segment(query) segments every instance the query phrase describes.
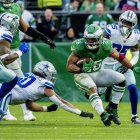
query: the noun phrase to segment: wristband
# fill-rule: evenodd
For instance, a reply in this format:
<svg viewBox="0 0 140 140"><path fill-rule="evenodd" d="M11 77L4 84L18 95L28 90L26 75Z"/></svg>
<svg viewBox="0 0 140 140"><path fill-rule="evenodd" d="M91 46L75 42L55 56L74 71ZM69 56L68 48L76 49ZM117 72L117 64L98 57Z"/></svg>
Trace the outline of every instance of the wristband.
<svg viewBox="0 0 140 140"><path fill-rule="evenodd" d="M119 56L118 61L121 62L122 62L125 57L123 54L119 54Z"/></svg>
<svg viewBox="0 0 140 140"><path fill-rule="evenodd" d="M23 53L21 53L23 52L19 50L15 52L17 53L19 57L21 57Z"/></svg>

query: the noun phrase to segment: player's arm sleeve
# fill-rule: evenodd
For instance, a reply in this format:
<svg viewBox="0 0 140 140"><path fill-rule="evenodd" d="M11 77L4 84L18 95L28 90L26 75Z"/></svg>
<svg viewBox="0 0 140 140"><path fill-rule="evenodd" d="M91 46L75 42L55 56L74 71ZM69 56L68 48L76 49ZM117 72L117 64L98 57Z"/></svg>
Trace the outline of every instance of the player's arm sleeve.
<svg viewBox="0 0 140 140"><path fill-rule="evenodd" d="M139 53L138 44L134 46L131 50L132 55L132 59L130 61L133 66L138 62L139 58Z"/></svg>
<svg viewBox="0 0 140 140"><path fill-rule="evenodd" d="M109 26L108 24L104 30L104 36L105 38L109 38L111 35L111 25L109 23Z"/></svg>

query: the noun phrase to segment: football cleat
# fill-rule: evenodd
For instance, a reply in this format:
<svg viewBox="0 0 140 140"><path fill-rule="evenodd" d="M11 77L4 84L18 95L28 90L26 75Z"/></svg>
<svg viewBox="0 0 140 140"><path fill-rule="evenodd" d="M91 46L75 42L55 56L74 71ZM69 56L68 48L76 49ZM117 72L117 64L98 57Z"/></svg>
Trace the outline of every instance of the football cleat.
<svg viewBox="0 0 140 140"><path fill-rule="evenodd" d="M138 116L135 116L134 118L133 116L131 120L133 124L140 124L140 119L139 121Z"/></svg>
<svg viewBox="0 0 140 140"><path fill-rule="evenodd" d="M110 126L111 124L112 119L113 121L113 114L108 114L107 112L103 112L100 116L102 121L103 122L105 126Z"/></svg>
<svg viewBox="0 0 140 140"><path fill-rule="evenodd" d="M93 119L94 116L93 113L86 112L82 111L80 115L82 117L90 117L88 118Z"/></svg>
<svg viewBox="0 0 140 140"><path fill-rule="evenodd" d="M4 115L2 119L2 120L11 121L16 121L17 119L17 118L10 114L6 114L8 115Z"/></svg>
<svg viewBox="0 0 140 140"><path fill-rule="evenodd" d="M36 119L36 117L31 113L32 114L27 113L29 114L25 114L23 118L25 121L35 121Z"/></svg>
<svg viewBox="0 0 140 140"><path fill-rule="evenodd" d="M58 107L56 104L52 104L49 106L47 106L47 112L49 112L56 111Z"/></svg>
<svg viewBox="0 0 140 140"><path fill-rule="evenodd" d="M113 122L118 125L122 124L121 123L118 115L117 109L114 109L109 106L108 105L105 109L109 114L113 114Z"/></svg>

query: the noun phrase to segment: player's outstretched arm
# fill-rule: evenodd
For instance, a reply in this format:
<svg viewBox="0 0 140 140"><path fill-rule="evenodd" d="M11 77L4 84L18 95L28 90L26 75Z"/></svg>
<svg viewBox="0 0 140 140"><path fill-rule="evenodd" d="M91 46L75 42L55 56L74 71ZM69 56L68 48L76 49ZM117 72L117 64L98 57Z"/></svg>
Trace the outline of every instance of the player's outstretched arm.
<svg viewBox="0 0 140 140"><path fill-rule="evenodd" d="M19 23L20 21L20 25L21 31L22 31L29 36L33 37L33 38L41 40L47 44L51 46L49 47L52 48L52 49L56 47L54 42L49 38L40 32L33 28L27 25L23 19L20 19Z"/></svg>
<svg viewBox="0 0 140 140"><path fill-rule="evenodd" d="M42 106L32 101L28 101L27 103L26 101L26 105L29 110L36 112L49 112L56 111L58 107L56 106L58 105L52 104L48 106Z"/></svg>
<svg viewBox="0 0 140 140"><path fill-rule="evenodd" d="M46 92L44 94L54 103L59 106L63 109L67 111L78 115L82 117L86 117L93 118L93 114L91 113L82 111L73 106L72 104L58 96L54 91L54 90L46 88L44 92Z"/></svg>
<svg viewBox="0 0 140 140"><path fill-rule="evenodd" d="M26 43L22 43L19 48L19 50L15 52L10 54L6 54L1 56L1 60L5 66L6 65L7 65L13 62L18 58L20 57L28 51L28 45L27 47ZM5 44L3 40L3 46Z"/></svg>
<svg viewBox="0 0 140 140"><path fill-rule="evenodd" d="M129 60L123 55L118 53L119 52L115 49L113 49L110 55L110 57L111 57L118 60L123 66L129 69L133 69L133 67Z"/></svg>

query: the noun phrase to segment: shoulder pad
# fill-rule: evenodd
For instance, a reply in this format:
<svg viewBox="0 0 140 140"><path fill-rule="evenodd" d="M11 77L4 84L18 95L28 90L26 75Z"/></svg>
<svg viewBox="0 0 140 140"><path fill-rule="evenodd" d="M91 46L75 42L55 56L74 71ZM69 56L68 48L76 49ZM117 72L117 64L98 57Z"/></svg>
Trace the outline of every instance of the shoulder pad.
<svg viewBox="0 0 140 140"><path fill-rule="evenodd" d="M105 38L103 38L102 45L104 51L109 52L110 52L111 47L112 49L112 44L110 40Z"/></svg>
<svg viewBox="0 0 140 140"><path fill-rule="evenodd" d="M54 84L50 81L43 78L38 77L41 78L39 80L42 85L48 88L54 89Z"/></svg>
<svg viewBox="0 0 140 140"><path fill-rule="evenodd" d="M71 47L71 51L74 52L78 50L80 51L81 49L82 51L85 45L84 39L82 38L83 39L78 39L73 42L72 41Z"/></svg>

